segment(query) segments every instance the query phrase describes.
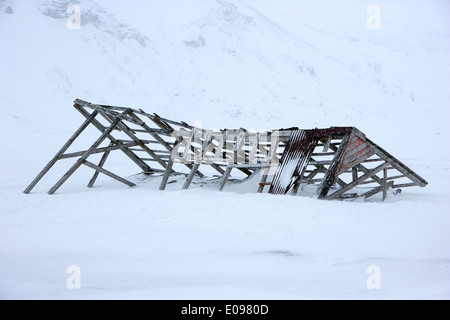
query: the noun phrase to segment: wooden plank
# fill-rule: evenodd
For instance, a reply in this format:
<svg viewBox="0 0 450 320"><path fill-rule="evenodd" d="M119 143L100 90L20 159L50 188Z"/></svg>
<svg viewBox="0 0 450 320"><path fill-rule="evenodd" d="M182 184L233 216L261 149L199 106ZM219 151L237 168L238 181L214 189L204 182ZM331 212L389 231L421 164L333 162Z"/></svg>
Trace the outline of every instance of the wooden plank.
<svg viewBox="0 0 450 320"><path fill-rule="evenodd" d="M97 116L98 112L94 110L91 115L89 112L86 119L83 123L75 132L57 153L50 161L35 178L30 184L23 192L27 194L31 192L31 191L42 178L51 168L61 157L64 153L87 127L94 119Z"/></svg>
<svg viewBox="0 0 450 320"><path fill-rule="evenodd" d="M333 163L333 160L327 160L321 161L311 160L313 161L309 161L308 164L311 165L317 166L318 165L329 165Z"/></svg>
<svg viewBox="0 0 450 320"><path fill-rule="evenodd" d="M260 168L267 168L272 166L272 164L230 164L232 165L227 165L233 168L247 168L251 169Z"/></svg>
<svg viewBox="0 0 450 320"><path fill-rule="evenodd" d="M382 191L383 190L383 186L380 185L360 195L360 197L365 197L366 199ZM388 188L392 187L393 186L393 182L391 181L392 182L388 182L387 187Z"/></svg>
<svg viewBox="0 0 450 320"><path fill-rule="evenodd" d="M128 109L127 108L124 112L120 113L119 112L106 109L103 109L101 113L100 113L108 122L114 121L114 119L118 117L122 120L127 121L133 124L138 125L140 125L126 114ZM128 125L124 124L130 131L132 130ZM123 129L121 128L116 128L116 130L120 131Z"/></svg>
<svg viewBox="0 0 450 320"><path fill-rule="evenodd" d="M352 177L353 181L356 181L358 178L358 170L356 166L355 166L351 168L352 172Z"/></svg>
<svg viewBox="0 0 450 320"><path fill-rule="evenodd" d="M135 184L125 179L120 177L109 171L86 160L81 163L95 170L97 171L95 172L100 172L114 179L127 185L131 187L135 186Z"/></svg>
<svg viewBox="0 0 450 320"><path fill-rule="evenodd" d="M357 185L361 182L371 177L391 164L387 162L384 163L371 170L360 177L356 180L348 184L347 186L340 189L336 191L332 194L326 197L325 199L333 200L334 199Z"/></svg>
<svg viewBox="0 0 450 320"><path fill-rule="evenodd" d="M227 168L224 173L219 183L219 187L218 189L219 191L223 191L225 185L231 173L232 167L227 167Z"/></svg>
<svg viewBox="0 0 450 320"><path fill-rule="evenodd" d="M124 149L118 149L120 150L132 160L136 165L142 169L144 173L150 173L155 171L138 157L135 153L131 151L127 148L122 148ZM106 129L98 120L94 119L93 119L91 123L101 132L104 132ZM86 119L89 115L89 113L80 106L75 104L75 107ZM110 134L107 136L109 140L119 145L123 144L123 142L122 141L115 138ZM135 142L133 141L128 141L131 142Z"/></svg>
<svg viewBox="0 0 450 320"><path fill-rule="evenodd" d="M151 120L158 126L162 129L172 131L173 133L174 129L168 123L164 122L164 120L155 113L154 112L155 117L152 119Z"/></svg>
<svg viewBox="0 0 450 320"><path fill-rule="evenodd" d="M406 178L406 176L402 174L403 175L398 175L386 178L388 179L386 180L393 180L402 178Z"/></svg>
<svg viewBox="0 0 450 320"><path fill-rule="evenodd" d="M357 198L359 197L357 193L353 193L349 194L345 194L341 195L338 199L343 200Z"/></svg>
<svg viewBox="0 0 450 320"><path fill-rule="evenodd" d="M387 187L388 189L387 182L388 184L387 179L388 173L387 175L387 170L385 167L383 170L383 202L387 197Z"/></svg>
<svg viewBox="0 0 450 320"><path fill-rule="evenodd" d="M147 113L141 109L137 110L127 107L105 106L107 105L96 105L80 99L76 99L75 101L75 105L77 105L89 108L94 109L102 110L109 109L122 112L126 110L131 110L133 113L142 115L147 117L150 119L154 118L156 116ZM190 126L184 122L179 122L163 118L159 118L165 122L176 125L180 127L185 127L190 129L193 127L191 126Z"/></svg>
<svg viewBox="0 0 450 320"><path fill-rule="evenodd" d="M417 183L413 182L414 183L409 183L399 184L393 185L393 188L402 188L409 187L418 186Z"/></svg>
<svg viewBox="0 0 450 320"><path fill-rule="evenodd" d="M120 121L119 126L123 131L126 135L127 135L143 149L154 159L165 169L166 169L167 165L167 163L160 158L155 152L148 147L128 129L126 125L121 122Z"/></svg>
<svg viewBox="0 0 450 320"><path fill-rule="evenodd" d="M332 138L332 135L329 135L324 143L323 150L324 153L328 151Z"/></svg>
<svg viewBox="0 0 450 320"><path fill-rule="evenodd" d="M262 177L258 188L257 193L262 193L267 182L268 174L270 170L270 168L266 168L268 169L262 169ZM270 184L267 185L271 185L271 182Z"/></svg>
<svg viewBox="0 0 450 320"><path fill-rule="evenodd" d="M319 187L316 192L316 196L320 199L326 198L329 191L334 183L336 179L336 174L338 165L341 158L346 148L350 137L350 133L341 140L339 148L336 149L331 143L329 147L336 152L336 153L333 159L333 162L325 174L323 181Z"/></svg>
<svg viewBox="0 0 450 320"><path fill-rule="evenodd" d="M380 158L378 159L368 159L361 162L362 163L368 163L375 162L386 161Z"/></svg>
<svg viewBox="0 0 450 320"><path fill-rule="evenodd" d="M339 172L342 173L360 163L361 163L365 162L363 160L373 155L373 151L372 148L367 148L362 150L362 153L353 153L355 154L349 156L350 152L345 155L343 161L346 163L341 165L343 166L341 167ZM359 154L356 156L354 155Z"/></svg>
<svg viewBox="0 0 450 320"><path fill-rule="evenodd" d="M98 167L104 168L103 167L110 153L109 149L108 151L105 151L99 162ZM88 185L89 188L93 187L94 184L99 175L100 171L96 170L93 176L89 182ZM110 142L110 146L114 145L114 143L112 142Z"/></svg>
<svg viewBox="0 0 450 320"><path fill-rule="evenodd" d="M141 141L146 144L160 144L160 142L155 140L142 139L138 139ZM133 142L135 141L122 139L116 139L119 141L123 142L124 143ZM170 149L172 147L169 145L174 144L170 142L166 142L169 146ZM138 151L140 150L135 150Z"/></svg>
<svg viewBox="0 0 450 320"><path fill-rule="evenodd" d="M121 120L117 118L110 127L106 129L103 133L94 143L81 158L80 157L77 161L66 173L49 191L48 193L50 194L54 194L62 185L82 164L91 154L106 138L115 128L118 125Z"/></svg>
<svg viewBox="0 0 450 320"><path fill-rule="evenodd" d="M160 185L159 190L165 190L169 178L172 170L173 165L173 161L171 157L168 162L167 167L164 174Z"/></svg>
<svg viewBox="0 0 450 320"><path fill-rule="evenodd" d="M334 156L335 154L335 152L324 152L320 153L321 152L317 153L313 153L312 156Z"/></svg>
<svg viewBox="0 0 450 320"><path fill-rule="evenodd" d="M403 174L409 179L414 182L421 187L425 187L428 183L427 181L418 175L412 170L405 165L389 153L369 139L366 140L373 145L375 150L375 154L387 161L391 162L391 166L393 167Z"/></svg>
<svg viewBox="0 0 450 320"><path fill-rule="evenodd" d="M359 183L358 185L372 184L374 183L379 184L379 182L372 179L371 180L367 180Z"/></svg>
<svg viewBox="0 0 450 320"><path fill-rule="evenodd" d="M384 183L383 180L378 177L379 176L374 175L373 177L372 175L372 179L379 184L381 185L379 186L383 186ZM358 164L356 167L364 173L367 173L371 170L361 165L363 164ZM383 168L386 169L387 171L387 168Z"/></svg>
<svg viewBox="0 0 450 320"><path fill-rule="evenodd" d="M124 112L127 114L126 121L129 121L144 128L149 134L162 144L160 140L164 142L163 146L169 145L165 141L156 134L164 132L159 129L154 129L149 127L129 109L126 109ZM147 143L135 136L136 132L128 126L122 121L118 128L125 132L135 143L137 138L138 140L146 145ZM158 158L151 154L152 150L147 147L143 147L139 144L144 151L150 154L160 165L164 167L163 162L159 161ZM106 120L111 121L108 116L104 115ZM171 152L171 147L169 146L167 150ZM165 132L167 134L171 134L171 132ZM148 151L151 150L151 152Z"/></svg>
<svg viewBox="0 0 450 320"><path fill-rule="evenodd" d="M100 153L109 152L115 150L127 148L131 146L136 146L137 144L136 143L120 144L114 144L112 141L111 143L108 147L98 148L92 152L92 154L96 154ZM62 155L60 158L61 160L81 156L86 153L87 149L83 151L75 152Z"/></svg>
<svg viewBox="0 0 450 320"><path fill-rule="evenodd" d="M171 159L171 156L169 155L157 155L161 160L164 159ZM141 158L141 160L146 161L154 161L156 162L159 161L153 158Z"/></svg>
<svg viewBox="0 0 450 320"><path fill-rule="evenodd" d="M188 189L199 167L200 167L200 163L195 163L192 168L182 188L182 190L184 190Z"/></svg>
<svg viewBox="0 0 450 320"><path fill-rule="evenodd" d="M306 183L307 184L313 184L318 182L322 182L323 179L322 178L318 178L316 179L311 179L305 180L307 179L300 180L298 184Z"/></svg>

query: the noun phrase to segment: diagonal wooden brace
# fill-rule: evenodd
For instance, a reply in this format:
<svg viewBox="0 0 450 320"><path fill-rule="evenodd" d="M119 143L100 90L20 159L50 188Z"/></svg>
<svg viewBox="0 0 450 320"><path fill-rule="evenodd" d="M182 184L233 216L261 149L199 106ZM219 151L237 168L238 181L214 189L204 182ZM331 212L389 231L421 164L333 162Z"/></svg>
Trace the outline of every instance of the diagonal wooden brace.
<svg viewBox="0 0 450 320"><path fill-rule="evenodd" d="M24 193L28 194L42 178L61 157L64 153L72 144L76 139L86 128L94 119L98 113L96 110L91 114L87 114L85 122L78 129L66 143L48 164L44 168L38 175L24 191Z"/></svg>
<svg viewBox="0 0 450 320"><path fill-rule="evenodd" d="M110 127L103 132L103 133L94 143L81 158L80 157L77 161L66 173L49 191L48 193L50 194L54 194L67 180L83 163L91 154L107 137L121 121L119 118L115 118L117 119L112 123Z"/></svg>

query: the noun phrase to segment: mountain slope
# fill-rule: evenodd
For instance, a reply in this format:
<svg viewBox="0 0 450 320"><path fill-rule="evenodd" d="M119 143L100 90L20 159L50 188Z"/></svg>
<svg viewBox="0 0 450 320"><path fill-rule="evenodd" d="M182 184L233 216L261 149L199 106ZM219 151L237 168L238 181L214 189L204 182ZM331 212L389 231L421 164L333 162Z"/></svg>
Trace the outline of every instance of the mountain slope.
<svg viewBox="0 0 450 320"><path fill-rule="evenodd" d="M370 1L233 0L151 1L88 0L0 0L0 267L0 299L426 299L449 299L450 260L448 240L450 197L448 185L450 169L449 141L449 22L447 1L376 1L381 10L381 30L369 30L366 26ZM81 167L53 197L45 193L73 163L60 161L28 196L21 192L81 123L82 117L71 107L75 97L106 104L129 106L192 123L200 119L207 128L241 127L263 129L297 126L307 128L344 125L355 126L430 182L426 189L411 188L394 197L390 191L387 201L354 202L322 201L308 198L249 193L248 186L228 184L222 193L195 183L188 191L180 191L184 176L173 177L180 183L170 183L166 192L158 191L161 176L142 177L130 162L112 154L104 166L137 184L131 189L101 174L94 188L85 188L93 170ZM98 131L88 129L77 141L81 151L98 137ZM81 290L70 290L68 285L74 265L81 270ZM68 6L80 7L80 29L67 29L67 22L73 14ZM381 269L381 289L370 287L373 267Z"/></svg>
<svg viewBox="0 0 450 320"><path fill-rule="evenodd" d="M3 81L1 95L3 110L24 109L22 113L15 111L10 115L34 122L51 109L61 118L66 114L71 114L70 103L76 97L103 103L138 106L167 116L190 121L201 120L215 127L236 126L252 127L354 125L363 128L380 121L393 126L407 108L414 126L424 113L433 120L427 128L441 126L436 131L445 130L441 116L433 117L440 112L449 112L441 105L430 105L429 101L440 102L449 98L442 85L449 79L448 66L441 64L448 51L448 35L437 37L427 45L437 50L430 50L428 55L413 50L423 47L421 43L406 44L368 35L363 27L358 36L344 37L285 19L285 27L278 24L276 15L260 4L261 11L254 2L219 1L215 2L197 1L180 7L189 14L174 14L171 9L178 1L154 5L138 12L131 7L123 13L131 27L107 10L108 6L113 12L117 2L86 1L19 1L14 3L14 14L7 14L1 9L2 37L9 48L1 53ZM77 3L81 10L81 29L72 31L66 28L68 5ZM33 125L40 127L51 124L46 120ZM427 94L431 86L440 96ZM34 101L41 101L36 107L26 109ZM431 54L439 56L429 61Z"/></svg>

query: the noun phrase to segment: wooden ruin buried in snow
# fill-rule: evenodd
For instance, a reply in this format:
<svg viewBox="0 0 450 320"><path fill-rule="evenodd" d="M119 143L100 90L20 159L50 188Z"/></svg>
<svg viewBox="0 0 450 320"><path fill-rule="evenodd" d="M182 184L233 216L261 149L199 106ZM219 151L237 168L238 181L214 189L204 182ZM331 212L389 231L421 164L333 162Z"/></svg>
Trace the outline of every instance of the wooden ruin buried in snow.
<svg viewBox="0 0 450 320"><path fill-rule="evenodd" d="M257 192L261 193L268 187L267 192L273 194L295 194L308 190L319 199L336 199L367 198L379 194L385 200L389 189L399 192L400 188L416 186L423 187L427 185L426 181L397 159L365 136L362 132L353 127L333 127L325 129L305 129L293 128L259 132L252 132L244 129L212 131L194 127L186 123L165 119L155 114L149 114L140 109L99 105L77 99L73 105L84 117L85 121L24 191L27 195L58 160L77 159L72 166L47 193L53 194L63 185L78 168L84 165L95 171L87 186L92 187L100 173L133 187L134 183L106 169L104 165L111 152L119 151L124 154L147 175L161 174L162 178L159 189L164 190L171 175L179 174L182 167L187 168L186 179L182 188L189 189L195 175L206 180L206 175L201 172L200 167L207 165L217 171L216 181L218 190L222 191L233 169L238 170L247 177L260 172L261 179ZM66 152L72 144L88 126L94 126L101 134L88 149L77 152ZM94 154L102 154L100 161L96 164L87 160Z"/></svg>

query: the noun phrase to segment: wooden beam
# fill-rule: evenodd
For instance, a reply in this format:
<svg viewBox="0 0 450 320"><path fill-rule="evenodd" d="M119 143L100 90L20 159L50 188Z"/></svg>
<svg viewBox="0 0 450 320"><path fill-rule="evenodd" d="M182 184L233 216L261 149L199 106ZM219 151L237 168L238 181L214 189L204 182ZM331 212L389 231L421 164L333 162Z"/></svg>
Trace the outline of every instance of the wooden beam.
<svg viewBox="0 0 450 320"><path fill-rule="evenodd" d="M82 162L82 164L87 166L97 171L95 173L100 172L114 179L127 185L131 187L135 186L135 184L105 169L90 162L86 160Z"/></svg>
<svg viewBox="0 0 450 320"><path fill-rule="evenodd" d="M339 148L335 150L331 143L329 147L333 149L336 153L333 159L332 163L325 174L323 181L319 187L316 192L316 196L320 199L326 198L329 191L336 180L336 174L337 168L339 164L344 151L348 144L351 134L347 134L340 142Z"/></svg>
<svg viewBox="0 0 450 320"><path fill-rule="evenodd" d="M219 183L219 187L218 189L219 191L223 191L225 185L231 173L232 167L227 167Z"/></svg>
<svg viewBox="0 0 450 320"><path fill-rule="evenodd" d="M383 170L383 202L387 197L387 187L388 189L387 182L388 184L387 179L388 177L387 170L385 167Z"/></svg>
<svg viewBox="0 0 450 320"><path fill-rule="evenodd" d="M188 189L197 171L200 166L200 164L199 163L195 163L192 168L182 188L182 190L184 190Z"/></svg>
<svg viewBox="0 0 450 320"><path fill-rule="evenodd" d="M122 148L124 149L118 149L120 150L132 160L136 165L142 169L144 173L149 173L155 171L138 157L135 153L131 151L127 148ZM98 120L94 119L93 119L91 123L101 132L104 132L107 128L101 124ZM87 118L90 114L79 105L76 104L75 107L83 116ZM110 134L107 136L109 140L119 145L123 144L123 142L115 138Z"/></svg>
<svg viewBox="0 0 450 320"><path fill-rule="evenodd" d="M160 158L154 151L149 148L138 138L131 132L123 122L120 122L119 126L123 131L128 136L143 149L165 169L166 169L167 165L167 163Z"/></svg>
<svg viewBox="0 0 450 320"><path fill-rule="evenodd" d="M367 173L371 170L361 165L363 164L358 164L356 167L364 173ZM381 185L379 186L383 186L383 184L384 184L382 179L375 175L371 177L373 178L372 179L379 184ZM383 168L386 169L387 171L387 168Z"/></svg>
<svg viewBox="0 0 450 320"><path fill-rule="evenodd" d="M82 164L91 154L106 138L115 128L119 123L121 121L118 117L116 119L110 127L103 132L103 133L94 143L81 158L80 157L77 161L66 173L49 191L48 193L50 194L54 194L62 185Z"/></svg>
<svg viewBox="0 0 450 320"><path fill-rule="evenodd" d="M227 166L238 169L241 168L255 169L258 168L267 168L273 166L270 164L231 164Z"/></svg>
<svg viewBox="0 0 450 320"><path fill-rule="evenodd" d="M271 183L267 183L268 173L270 170L270 168L266 168L268 169L264 169L260 172L262 172L262 177L258 188L257 193L262 193L264 189L264 186L269 185L271 185Z"/></svg>
<svg viewBox="0 0 450 320"><path fill-rule="evenodd" d="M111 140L111 144L108 147L98 148L92 152L92 154L96 154L100 153L109 152L115 150L122 149L137 145L136 143L122 144L114 144ZM61 160L81 156L86 153L87 149L83 151L76 152L65 154L63 154L60 158Z"/></svg>
<svg viewBox="0 0 450 320"><path fill-rule="evenodd" d="M98 112L94 110L92 114L88 114L85 121L83 123L75 132L71 137L57 153L43 169L30 184L24 191L24 193L28 194L42 178L51 168L61 157L64 153L73 143L86 128L94 119L97 116Z"/></svg>
<svg viewBox="0 0 450 320"><path fill-rule="evenodd" d="M347 186L340 189L336 191L332 194L328 196L325 197L325 199L332 200L341 195L352 188L359 184L361 182L371 177L391 164L387 162L384 163L371 170L360 177L356 180L348 184Z"/></svg>
<svg viewBox="0 0 450 320"><path fill-rule="evenodd" d="M368 191L360 195L360 197L364 197L366 199L382 191L383 190L383 186L380 185L380 186L375 187ZM389 188L393 186L393 182L392 181L387 183L387 188Z"/></svg>
<svg viewBox="0 0 450 320"><path fill-rule="evenodd" d="M413 183L409 183L399 184L393 185L393 188L402 188L416 186L418 185L414 182Z"/></svg>
<svg viewBox="0 0 450 320"><path fill-rule="evenodd" d="M327 152L329 148L332 138L332 135L329 135L324 143L323 150L323 152Z"/></svg>
<svg viewBox="0 0 450 320"><path fill-rule="evenodd" d="M352 170L352 177L353 181L356 181L358 178L358 171L357 166L353 166L351 170Z"/></svg>
<svg viewBox="0 0 450 320"><path fill-rule="evenodd" d="M103 168L103 166L105 163L110 153L110 151L105 151L99 162L98 167ZM93 187L94 184L99 175L100 171L96 170L93 176L89 182L88 185L89 188ZM113 145L114 145L113 142L110 142L110 146Z"/></svg>
<svg viewBox="0 0 450 320"><path fill-rule="evenodd" d="M393 180L403 178L407 177L406 176L402 174L403 175L399 175L388 177L387 180Z"/></svg>
<svg viewBox="0 0 450 320"><path fill-rule="evenodd" d="M375 152L378 156L386 161L390 162L392 167L393 167L403 174L409 179L414 182L417 186L424 187L429 183L422 178L393 156L369 139L366 139L367 142L371 143L373 148Z"/></svg>
<svg viewBox="0 0 450 320"><path fill-rule="evenodd" d="M173 147L166 141L162 138L150 127L139 117L134 113L130 111L129 115L138 122L141 127L148 133L160 144L171 154L172 152ZM174 130L171 126L166 123L166 121L158 116L157 115L158 119L154 118L149 118L155 123L162 128L169 131L174 132Z"/></svg>
<svg viewBox="0 0 450 320"><path fill-rule="evenodd" d="M166 186L168 182L168 180L172 171L173 163L173 161L171 157L168 162L167 167L164 174L160 185L159 190L165 190Z"/></svg>
<svg viewBox="0 0 450 320"><path fill-rule="evenodd" d="M335 152L319 152L317 153L313 153L312 156L329 156L333 155L334 157Z"/></svg>

